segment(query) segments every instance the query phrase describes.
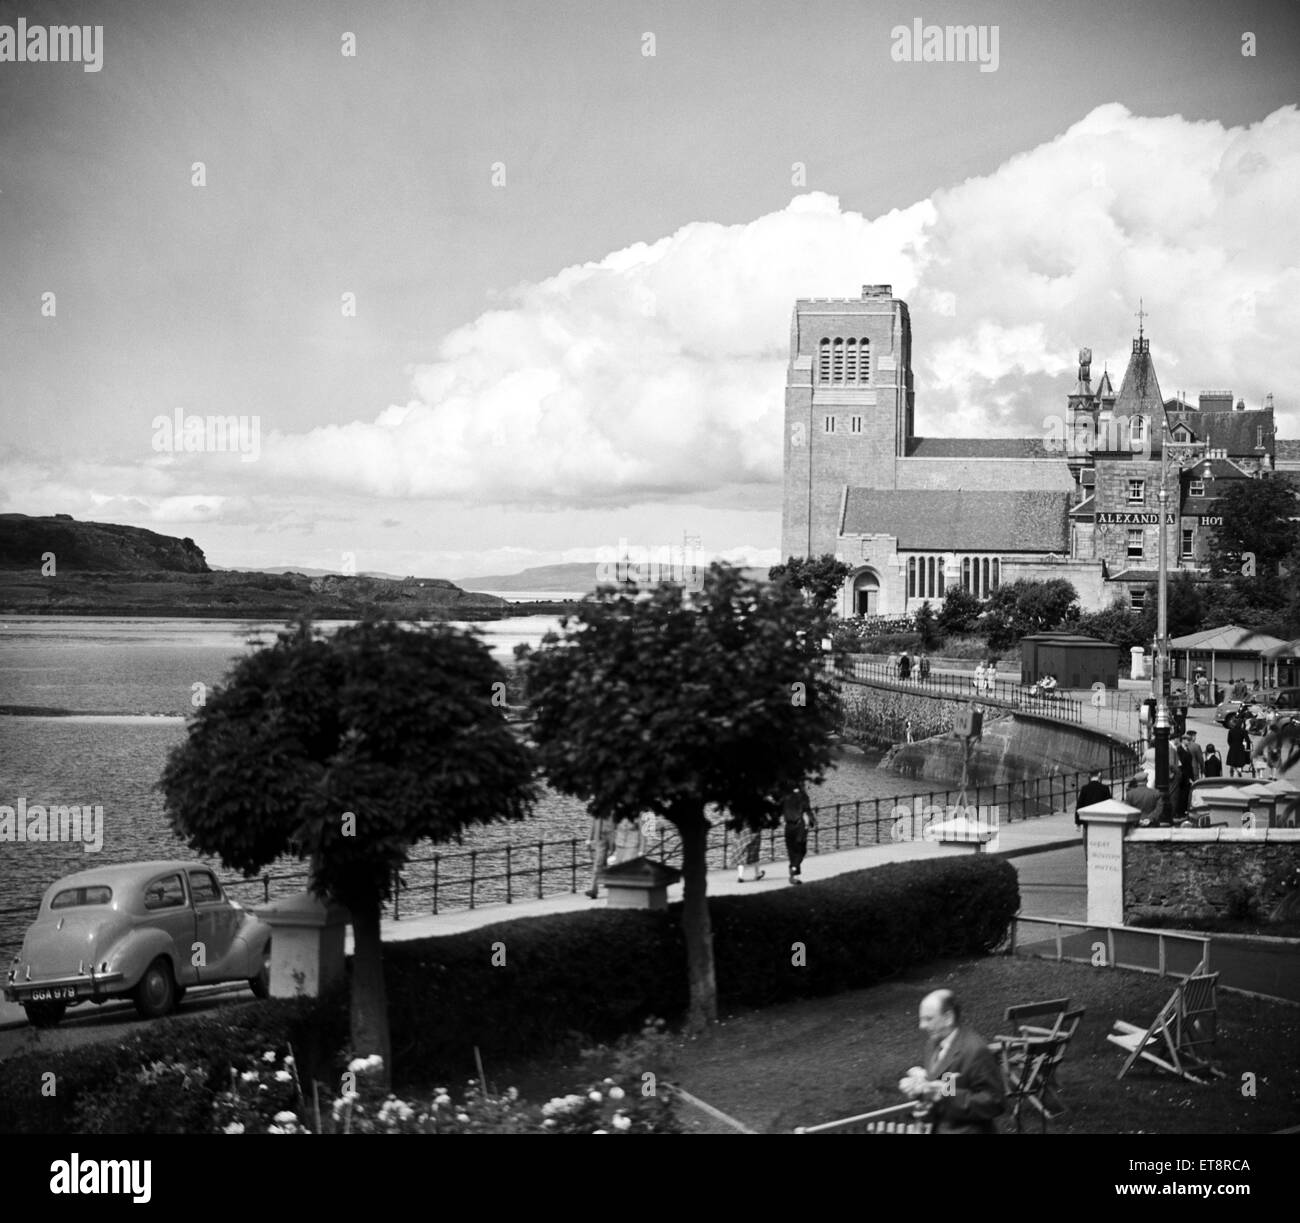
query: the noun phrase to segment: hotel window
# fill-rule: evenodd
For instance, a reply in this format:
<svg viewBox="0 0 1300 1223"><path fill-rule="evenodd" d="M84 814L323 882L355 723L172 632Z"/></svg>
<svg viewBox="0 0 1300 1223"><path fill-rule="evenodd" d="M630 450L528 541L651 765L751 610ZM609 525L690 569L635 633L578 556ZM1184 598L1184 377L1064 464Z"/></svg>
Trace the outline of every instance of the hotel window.
<svg viewBox="0 0 1300 1223"><path fill-rule="evenodd" d="M851 432L859 435L862 431L862 418L859 414L851 417Z"/></svg>
<svg viewBox="0 0 1300 1223"><path fill-rule="evenodd" d="M1205 494L1205 485L1203 479L1192 479L1189 485L1189 495L1193 497L1203 497Z"/></svg>
<svg viewBox="0 0 1300 1223"><path fill-rule="evenodd" d="M1145 607L1147 591L1143 588L1130 588L1129 597L1131 609L1135 611L1142 611Z"/></svg>
<svg viewBox="0 0 1300 1223"><path fill-rule="evenodd" d="M869 340L864 337L858 341L858 381L865 383L870 381L870 355Z"/></svg>
<svg viewBox="0 0 1300 1223"><path fill-rule="evenodd" d="M820 341L819 351L818 380L823 383L829 382L831 373L830 344L829 339L824 338Z"/></svg>
<svg viewBox="0 0 1300 1223"><path fill-rule="evenodd" d="M1140 415L1136 415L1131 418L1130 429L1130 441L1133 443L1141 443L1145 437L1145 417Z"/></svg>
<svg viewBox="0 0 1300 1223"><path fill-rule="evenodd" d="M1145 504L1145 481L1140 479L1130 479L1128 482L1128 501L1130 504L1134 503Z"/></svg>
<svg viewBox="0 0 1300 1223"><path fill-rule="evenodd" d="M1142 558L1144 554L1144 532L1140 529L1128 529L1127 534L1127 558Z"/></svg>
<svg viewBox="0 0 1300 1223"><path fill-rule="evenodd" d="M832 349L832 369L831 382L841 384L844 380L844 340L837 337L833 342Z"/></svg>
<svg viewBox="0 0 1300 1223"><path fill-rule="evenodd" d="M1192 559L1194 556L1194 528L1190 527L1183 527L1181 531L1181 559Z"/></svg>
<svg viewBox="0 0 1300 1223"><path fill-rule="evenodd" d="M836 418L832 415L827 415L824 419L824 431L828 434L833 434L835 431L835 422Z"/></svg>

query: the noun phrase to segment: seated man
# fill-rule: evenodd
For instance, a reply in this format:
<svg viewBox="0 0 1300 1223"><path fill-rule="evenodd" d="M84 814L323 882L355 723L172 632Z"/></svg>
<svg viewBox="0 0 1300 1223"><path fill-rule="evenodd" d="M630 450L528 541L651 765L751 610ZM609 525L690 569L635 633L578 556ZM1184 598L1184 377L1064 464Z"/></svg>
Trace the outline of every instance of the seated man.
<svg viewBox="0 0 1300 1223"><path fill-rule="evenodd" d="M919 1007L919 1028L929 1036L924 1067L913 1067L899 1085L901 1090L913 1100L929 1102L936 1134L998 1133L994 1119L1004 1111L1004 1085L1001 1071L985 1040L971 1028L960 1026L960 1007L950 990L938 990L926 995Z"/></svg>

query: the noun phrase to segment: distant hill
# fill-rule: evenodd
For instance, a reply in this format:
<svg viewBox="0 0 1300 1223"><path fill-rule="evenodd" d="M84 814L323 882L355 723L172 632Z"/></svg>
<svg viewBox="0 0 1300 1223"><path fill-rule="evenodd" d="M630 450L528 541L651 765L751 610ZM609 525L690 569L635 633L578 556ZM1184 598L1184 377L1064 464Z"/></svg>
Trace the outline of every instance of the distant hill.
<svg viewBox="0 0 1300 1223"><path fill-rule="evenodd" d="M482 591L591 591L597 586L598 563L589 561L534 567L509 575L494 575L457 579L458 584L467 590ZM746 567L741 570L745 577L762 582L767 582L768 567Z"/></svg>
<svg viewBox="0 0 1300 1223"><path fill-rule="evenodd" d="M446 579L387 578L278 570L263 571L211 570L201 549L190 539L181 540L134 527L75 521L68 516L37 517L4 513L0 517L0 614L96 615L286 619L306 614L318 619L355 619L367 613L406 620L493 619L514 613L511 605L499 597L464 590ZM53 573L44 562L53 553Z"/></svg>
<svg viewBox="0 0 1300 1223"><path fill-rule="evenodd" d="M210 569L201 549L190 539L178 539L133 526L76 521L67 515L37 517L14 513L0 514L0 570L41 571L47 554L53 553L55 571L209 573Z"/></svg>
<svg viewBox="0 0 1300 1223"><path fill-rule="evenodd" d="M576 562L528 568L515 574L482 576L457 580L457 584L469 591L526 591L583 592L594 590L597 583L597 566L595 562Z"/></svg>

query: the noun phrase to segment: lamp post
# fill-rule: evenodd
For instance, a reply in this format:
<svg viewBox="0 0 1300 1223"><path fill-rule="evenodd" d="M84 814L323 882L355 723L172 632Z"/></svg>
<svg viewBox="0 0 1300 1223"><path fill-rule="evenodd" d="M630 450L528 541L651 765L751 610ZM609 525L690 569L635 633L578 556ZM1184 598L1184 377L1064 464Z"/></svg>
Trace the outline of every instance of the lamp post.
<svg viewBox="0 0 1300 1223"><path fill-rule="evenodd" d="M1165 432L1162 427L1159 504L1158 551L1158 592L1157 639L1155 645L1156 666L1153 671L1153 681L1157 687L1155 698L1157 703L1154 736L1155 764L1155 787L1160 796L1166 819L1173 819L1170 803L1169 745L1170 729L1169 704L1170 687L1167 612L1167 527L1166 523L1168 496L1167 481L1168 461Z"/></svg>

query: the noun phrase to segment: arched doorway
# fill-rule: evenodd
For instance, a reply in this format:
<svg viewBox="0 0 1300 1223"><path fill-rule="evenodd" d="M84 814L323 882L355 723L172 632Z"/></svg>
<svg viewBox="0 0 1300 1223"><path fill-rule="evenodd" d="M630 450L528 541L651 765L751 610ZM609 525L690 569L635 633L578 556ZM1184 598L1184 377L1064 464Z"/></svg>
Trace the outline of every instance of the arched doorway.
<svg viewBox="0 0 1300 1223"><path fill-rule="evenodd" d="M863 569L853 579L851 602L851 615L875 615L881 613L880 598L881 593L879 577L873 569Z"/></svg>

